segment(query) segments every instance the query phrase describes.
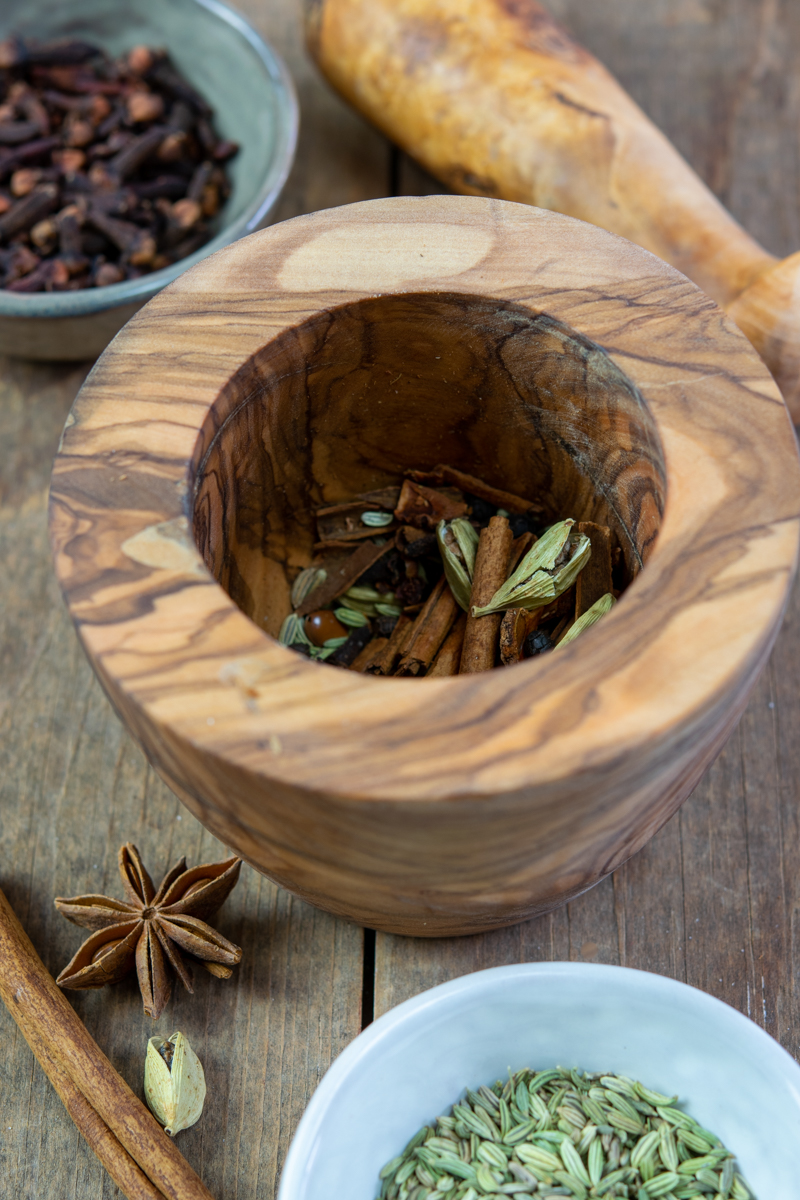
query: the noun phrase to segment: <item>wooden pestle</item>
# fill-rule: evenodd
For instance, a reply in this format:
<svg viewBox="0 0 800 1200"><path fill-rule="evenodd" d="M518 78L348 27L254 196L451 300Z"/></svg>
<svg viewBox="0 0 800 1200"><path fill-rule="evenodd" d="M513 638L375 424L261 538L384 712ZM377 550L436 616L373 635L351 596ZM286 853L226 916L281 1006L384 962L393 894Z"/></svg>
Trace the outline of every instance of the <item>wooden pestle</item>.
<svg viewBox="0 0 800 1200"><path fill-rule="evenodd" d="M800 422L800 306L794 298L800 282L800 252L779 261L747 234L604 67L570 37L535 0L306 0L306 32L310 50L327 79L345 98L438 179L460 193L491 196L550 209L587 221L636 242L681 270L723 307L753 344L778 383L794 420Z"/></svg>

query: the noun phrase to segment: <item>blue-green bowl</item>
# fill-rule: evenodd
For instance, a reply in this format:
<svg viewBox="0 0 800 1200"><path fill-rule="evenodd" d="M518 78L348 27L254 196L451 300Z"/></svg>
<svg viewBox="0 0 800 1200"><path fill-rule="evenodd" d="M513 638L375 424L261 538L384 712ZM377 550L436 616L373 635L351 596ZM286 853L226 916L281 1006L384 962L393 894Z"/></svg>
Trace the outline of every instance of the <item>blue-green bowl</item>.
<svg viewBox="0 0 800 1200"><path fill-rule="evenodd" d="M58 293L20 294L0 289L0 352L17 357L54 360L77 360L95 357L136 310L177 276L215 250L263 226L284 185L294 157L298 125L298 108L293 84L284 63L241 15L218 0L73 0L5 0L0 7L0 39L14 32L36 39L74 37L96 42L115 56L138 44L167 47L176 66L213 107L216 132L241 144L239 154L227 164L233 191L216 221L216 234L201 249L172 266L137 279L105 287Z"/></svg>

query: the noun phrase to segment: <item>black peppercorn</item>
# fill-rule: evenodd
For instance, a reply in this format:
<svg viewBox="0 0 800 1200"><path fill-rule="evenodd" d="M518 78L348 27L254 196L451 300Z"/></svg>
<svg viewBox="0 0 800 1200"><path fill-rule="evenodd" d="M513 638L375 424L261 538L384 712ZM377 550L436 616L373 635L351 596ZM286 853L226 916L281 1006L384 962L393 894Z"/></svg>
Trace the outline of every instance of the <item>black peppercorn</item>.
<svg viewBox="0 0 800 1200"><path fill-rule="evenodd" d="M528 658L537 656L553 648L553 643L548 634L541 630L535 630L526 637L523 646L523 657Z"/></svg>

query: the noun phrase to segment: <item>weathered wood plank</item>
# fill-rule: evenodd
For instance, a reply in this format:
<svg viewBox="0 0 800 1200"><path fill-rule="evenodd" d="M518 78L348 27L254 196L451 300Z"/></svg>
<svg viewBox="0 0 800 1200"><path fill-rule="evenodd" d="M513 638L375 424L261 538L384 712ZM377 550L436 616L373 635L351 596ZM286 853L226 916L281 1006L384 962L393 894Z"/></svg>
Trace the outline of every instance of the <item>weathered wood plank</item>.
<svg viewBox="0 0 800 1200"><path fill-rule="evenodd" d="M49 431L50 445L42 447L41 466L22 487L19 473L4 481L18 505L4 508L0 531L0 554L8 569L2 580L3 645L15 652L3 677L4 703L0 724L0 859L3 887L52 973L59 971L81 941L81 932L57 917L52 896L98 889L120 894L114 855L121 840L137 841L155 877L184 851L192 862L222 857L223 848L204 832L154 774L118 722L81 653L51 578L45 533L43 481L79 372L36 368L33 378L56 380L41 400L33 392L18 418L28 427ZM361 931L309 908L245 868L240 885L220 915L219 928L245 949L242 967L230 981L219 982L198 971L194 998L178 992L157 1024L144 1017L133 977L107 992L69 994L79 1014L130 1084L139 1092L146 1037L180 1028L190 1037L206 1067L213 1117L181 1136L181 1147L216 1195L271 1195L290 1135L323 1071L359 1028L361 981ZM76 1134L6 1011L0 1013L3 1044L10 1049L1 1086L2 1170L15 1195L113 1195L115 1190ZM15 378L4 390L6 419L20 398Z"/></svg>
<svg viewBox="0 0 800 1200"><path fill-rule="evenodd" d="M44 514L50 469L61 429L85 370L4 361L0 389L0 667L0 881L50 971L57 973L81 942L81 932L57 916L52 896L96 889L121 894L114 856L121 841L135 840L155 877L184 852L192 863L222 857L224 852L157 778L110 708L78 645L52 574ZM204 1120L180 1136L179 1146L215 1195L238 1200L273 1197L290 1136L323 1072L361 1026L362 931L312 909L245 867L239 885L219 915L218 927L245 950L241 966L227 982L197 971L195 996L177 992L158 1023L144 1017L133 977L100 993L68 993L87 1026L125 1078L140 1095L146 1037L180 1028L188 1035L204 1064L210 1096ZM277 220L310 210L386 194L389 147L330 93L304 59L297 3L271 0L241 6L288 61L300 94L303 123L298 161L275 215ZM93 1200L120 1195L76 1131L7 1012L0 1010L4 1068L0 1081L0 1191L29 1200Z"/></svg>
<svg viewBox="0 0 800 1200"><path fill-rule="evenodd" d="M796 915L800 901L800 783L800 710L796 682L800 665L800 588L796 587L775 653L732 740L678 815L637 855L608 880L561 911L518 929L444 943L376 937L375 1014L430 986L472 970L505 962L570 958L614 963L667 974L707 990L751 1015L797 1057L800 1052L800 1001L796 979L799 950ZM550 9L608 66L749 231L776 254L785 255L800 246L796 137L800 94L785 85L800 44L800 13L773 2L756 6L737 0L712 5L699 0L659 0L643 8L633 0L605 0L588 6L577 0L551 0ZM403 193L434 191L429 178L400 157L397 174Z"/></svg>

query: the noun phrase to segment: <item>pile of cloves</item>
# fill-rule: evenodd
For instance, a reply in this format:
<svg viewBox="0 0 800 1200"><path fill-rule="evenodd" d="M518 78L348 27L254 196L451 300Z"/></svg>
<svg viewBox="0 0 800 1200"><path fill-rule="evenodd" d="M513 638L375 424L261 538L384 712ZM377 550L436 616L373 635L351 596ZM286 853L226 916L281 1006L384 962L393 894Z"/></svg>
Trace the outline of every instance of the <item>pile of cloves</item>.
<svg viewBox="0 0 800 1200"><path fill-rule="evenodd" d="M283 621L278 640L302 654L337 666L374 675L430 677L478 672L519 662L566 645L608 613L628 581L619 541L608 526L565 518L549 524L543 506L494 487L473 476L442 464L429 471L409 471L402 485L364 493L347 502L317 510L315 556L310 566L296 574L291 591L292 612Z"/></svg>
<svg viewBox="0 0 800 1200"><path fill-rule="evenodd" d="M204 99L176 70L165 50L138 46L116 60L95 45L81 41L38 43L13 37L0 43L0 287L15 292L63 291L106 286L159 270L195 252L212 236L211 224L231 191L224 165L238 150L236 143L219 138L212 125L213 112Z"/></svg>

